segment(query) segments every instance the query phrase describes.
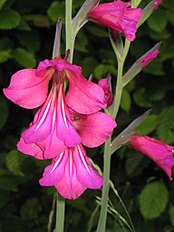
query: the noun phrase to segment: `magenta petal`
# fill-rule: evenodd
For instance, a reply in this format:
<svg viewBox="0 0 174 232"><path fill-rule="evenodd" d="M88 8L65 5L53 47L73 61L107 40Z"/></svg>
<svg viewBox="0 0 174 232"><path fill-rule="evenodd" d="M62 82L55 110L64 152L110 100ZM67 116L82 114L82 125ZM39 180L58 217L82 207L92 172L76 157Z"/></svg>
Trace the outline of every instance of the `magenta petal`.
<svg viewBox="0 0 174 232"><path fill-rule="evenodd" d="M49 166L45 168L43 175L39 182L43 186L50 186L54 185L57 189L60 194L65 198L70 199L75 199L79 197L88 187L93 189L100 188L103 182L102 177L93 169L86 156L85 149L81 145L73 148L68 148L57 157L53 161Z"/></svg>
<svg viewBox="0 0 174 232"><path fill-rule="evenodd" d="M30 126L30 127L23 132L21 136L25 141L27 143L36 143L40 142L44 140L50 135L52 127L53 109L49 108L50 107L49 105L45 105L37 112L35 116L34 121Z"/></svg>
<svg viewBox="0 0 174 232"><path fill-rule="evenodd" d="M41 160L52 159L56 157L57 157L57 155L64 151L66 148L65 144L61 141L59 140L55 134L50 134L46 139L40 142L36 143L27 143L23 140L22 136L21 138L17 145L17 149L21 152L25 154L30 155L36 158Z"/></svg>
<svg viewBox="0 0 174 232"><path fill-rule="evenodd" d="M67 199L77 199L87 188L87 187L83 185L78 181L76 173L78 171L76 170L74 164L72 167L71 165L71 161L68 161L65 168L65 172L63 177L55 186L58 191L62 196L63 197ZM70 155L70 160L72 159Z"/></svg>
<svg viewBox="0 0 174 232"><path fill-rule="evenodd" d="M86 80L82 75L78 75L77 76L75 72L67 71L68 70L65 71L69 81L69 88L66 97L66 102L68 106L79 113L86 114L88 114L96 112L106 107L106 103L104 103L104 92L102 88L98 85L89 81Z"/></svg>
<svg viewBox="0 0 174 232"><path fill-rule="evenodd" d="M65 103L63 98L62 98L59 103L62 104L58 106L57 112L57 125L56 123L57 129L57 135L60 140L62 140L67 147L73 147L81 143L81 138L79 134L76 129L72 123L72 122L69 115L69 111Z"/></svg>
<svg viewBox="0 0 174 232"><path fill-rule="evenodd" d="M22 107L29 109L35 108L41 105L46 99L48 92L48 84L51 77L51 76L46 75L41 78L36 75L36 69L24 69L15 73L12 77L10 84L8 88L3 89L5 96L16 104L20 105Z"/></svg>
<svg viewBox="0 0 174 232"><path fill-rule="evenodd" d="M44 159L43 155L43 151L39 146L34 143L28 143L30 144L25 143L25 142L21 136L19 143L18 141L17 145L17 149L21 152L25 154L30 155L38 159L42 160Z"/></svg>
<svg viewBox="0 0 174 232"><path fill-rule="evenodd" d="M65 144L58 138L55 131L51 133L46 139L42 141L37 143L39 147L43 150L43 158L46 159L52 159L58 156L58 154L62 153L66 148Z"/></svg>
<svg viewBox="0 0 174 232"><path fill-rule="evenodd" d="M142 15L142 10L139 8L131 8L131 6L130 2L125 2L118 0L116 0L116 1L103 4L100 4L93 8L88 14L89 19L93 21L98 22L97 23L110 28L119 32L124 33L129 41L133 41L135 38L136 29L136 25L140 19Z"/></svg>
<svg viewBox="0 0 174 232"><path fill-rule="evenodd" d="M77 174L77 178L81 184L87 187L88 188L93 189L97 189L101 187L103 183L103 179L95 170L90 163L88 157L87 159L86 153L82 145L75 147L76 151L76 156L75 154L74 159L76 167Z"/></svg>
<svg viewBox="0 0 174 232"><path fill-rule="evenodd" d="M60 154L58 158L54 159L52 163L47 167L45 169L42 177L39 182L42 186L50 186L55 185L55 186L60 194L65 198L70 199L75 199L79 197L86 189L87 187L83 186L77 179L76 174L76 170L73 159L73 149L69 148L65 152Z"/></svg>
<svg viewBox="0 0 174 232"><path fill-rule="evenodd" d="M106 114L101 112L98 112L93 114L87 115L80 115L78 119L76 120L74 120L74 124L78 130L81 136L82 140L82 144L88 147L95 147L99 146L105 142L112 134L113 130L116 126L117 125L114 119L110 116ZM76 117L74 113L74 118Z"/></svg>
<svg viewBox="0 0 174 232"><path fill-rule="evenodd" d="M51 164L44 169L43 177L39 180L40 185L45 186L51 186L56 185L62 178L64 174L65 176L65 166L67 162L68 158L68 154L66 152L62 152L53 160Z"/></svg>

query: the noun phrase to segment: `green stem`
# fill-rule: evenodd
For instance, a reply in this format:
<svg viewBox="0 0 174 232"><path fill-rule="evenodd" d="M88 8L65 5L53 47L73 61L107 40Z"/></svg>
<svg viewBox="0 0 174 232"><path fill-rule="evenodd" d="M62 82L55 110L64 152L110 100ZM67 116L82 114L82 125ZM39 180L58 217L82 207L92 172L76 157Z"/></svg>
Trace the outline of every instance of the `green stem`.
<svg viewBox="0 0 174 232"><path fill-rule="evenodd" d="M121 100L122 92L122 83L123 67L123 63L122 61L118 61L118 65L117 80L116 88L115 93L115 105L112 113L112 117L115 119L117 115L119 108Z"/></svg>
<svg viewBox="0 0 174 232"><path fill-rule="evenodd" d="M65 15L66 19L65 23L66 29L65 28L66 32L66 52L69 48L70 50L70 61L72 64L73 56L74 44L74 40L72 30L72 0L67 0L65 1L66 5L66 10Z"/></svg>
<svg viewBox="0 0 174 232"><path fill-rule="evenodd" d="M110 139L106 141L104 149L104 170L103 172L104 182L102 190L101 207L100 216L98 225L97 230L97 232L105 232L106 230L107 210L109 196L110 180L110 174L111 158L110 151L111 137ZM117 117L118 112L120 105L123 87L122 80L124 63L128 53L130 45L130 41L126 40L123 52L121 59L118 59L118 65L117 80L115 94L115 99L116 99L112 114L112 117L115 118Z"/></svg>
<svg viewBox="0 0 174 232"><path fill-rule="evenodd" d="M107 213L108 200L108 196L110 185L109 180L110 182L110 168L111 156L109 154L111 139L111 138L106 141L104 151L104 170L103 174L104 182L102 190L101 207L100 216L98 225L97 230L97 232L105 232L106 225Z"/></svg>
<svg viewBox="0 0 174 232"><path fill-rule="evenodd" d="M56 210L57 208L56 217L56 225L55 232L63 232L64 230L64 223L65 207L65 199L60 196L58 192L57 194L57 205Z"/></svg>

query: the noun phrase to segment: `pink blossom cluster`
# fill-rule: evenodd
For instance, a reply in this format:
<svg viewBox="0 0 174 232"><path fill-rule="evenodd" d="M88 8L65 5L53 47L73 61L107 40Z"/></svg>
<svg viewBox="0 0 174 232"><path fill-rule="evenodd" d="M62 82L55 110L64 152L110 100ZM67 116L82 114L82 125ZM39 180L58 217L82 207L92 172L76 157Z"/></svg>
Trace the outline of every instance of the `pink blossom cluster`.
<svg viewBox="0 0 174 232"><path fill-rule="evenodd" d="M39 63L37 69L24 69L19 71L12 76L10 84L8 88L4 89L4 93L8 99L21 106L27 109L32 109L40 107L28 129L24 130L17 145L18 150L26 154L33 156L38 159L52 159L52 163L44 170L43 176L40 180L40 184L44 186L55 186L60 194L65 198L71 199L75 199L81 195L87 188L96 189L101 187L103 182L102 178L94 169L90 163L85 151L83 145L91 148L99 146L107 140L111 135L116 124L112 117L99 111L106 107L108 103L111 103L112 98L112 94L108 87L107 79L100 82L100 85L94 83L85 79L82 75L82 70L79 66L70 64L68 61L59 57L52 60L47 59ZM68 80L68 89L65 93L65 81ZM51 87L49 92L49 85L51 81Z"/></svg>

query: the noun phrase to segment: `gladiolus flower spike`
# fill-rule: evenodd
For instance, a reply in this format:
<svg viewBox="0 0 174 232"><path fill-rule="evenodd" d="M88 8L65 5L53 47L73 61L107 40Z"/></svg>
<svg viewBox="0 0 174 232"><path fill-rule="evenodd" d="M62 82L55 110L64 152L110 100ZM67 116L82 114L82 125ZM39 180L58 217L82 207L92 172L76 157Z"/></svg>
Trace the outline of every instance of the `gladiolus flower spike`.
<svg viewBox="0 0 174 232"><path fill-rule="evenodd" d="M100 188L102 184L103 180L92 167L87 157L82 144L88 147L97 147L106 141L111 135L117 123L108 115L98 111L107 106L107 102L103 88L96 84L86 80L82 75L81 67L70 64L67 60L63 60L61 57L57 57L53 60L45 60L39 63L37 69L24 69L19 71L13 75L10 84L8 88L4 89L4 95L15 103L25 108L30 109L41 106L35 115L33 121L28 128L22 134L20 140L17 145L18 150L26 154L33 156L38 159L53 159L52 164L45 168L43 177L40 181L41 185L48 186L54 185L63 197L70 199L74 199L78 197L84 192L86 188ZM64 80L68 79L69 86L66 95L64 92ZM48 86L51 79L52 81L51 89L48 95ZM87 177L86 182L83 176Z"/></svg>

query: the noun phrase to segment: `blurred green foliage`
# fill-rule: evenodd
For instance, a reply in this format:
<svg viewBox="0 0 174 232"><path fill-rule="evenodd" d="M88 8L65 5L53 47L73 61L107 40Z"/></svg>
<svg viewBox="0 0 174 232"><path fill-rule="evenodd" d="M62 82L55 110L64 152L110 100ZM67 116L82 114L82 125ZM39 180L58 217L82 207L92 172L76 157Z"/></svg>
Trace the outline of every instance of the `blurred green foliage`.
<svg viewBox="0 0 174 232"><path fill-rule="evenodd" d="M142 55L158 41L163 41L158 58L154 61L127 86L123 93L120 112L117 119L118 127L115 131L115 135L128 125L133 119L141 114L147 109L152 108L152 114L138 128L139 134L147 134L162 140L167 143L174 144L174 99L173 95L174 85L173 71L174 67L174 0L166 0L159 8L138 31L136 40L132 44L129 56L126 63L125 71ZM43 168L50 161L39 161L19 153L16 149L16 144L19 139L21 131L32 121L33 112L19 107L7 100L1 90L0 103L0 220L0 232L23 231L42 232L47 231L48 220L52 205L53 197L55 190L51 188L44 188L38 185L38 181L42 174ZM22 68L35 67L41 59L51 58L54 37L56 18L61 17L64 23L64 1L55 1L44 0L40 1L30 0L0 0L0 83L1 89L8 86L12 74ZM137 232L173 232L174 222L174 184L168 180L166 174L151 161L136 151L123 147L113 156L111 177L133 220ZM112 81L114 87L117 70L116 69L116 61L108 38L106 29L89 22L78 34L76 42L74 62L83 66L83 73L87 78L92 72L97 81L109 72L113 76ZM66 216L66 231L72 231L85 232L89 226L95 231L98 218L98 211L94 212L96 206L95 195L100 196L100 190L96 191L87 191L82 197L75 201L67 201ZM111 214L108 219L108 232L123 232L118 214ZM119 200L111 190L110 198L115 209L126 218L125 212ZM102 148L87 151L98 165L102 167ZM75 14L84 0L74 0L73 14ZM64 30L63 28L62 41L62 57L65 52ZM144 0L143 5L150 1Z"/></svg>

